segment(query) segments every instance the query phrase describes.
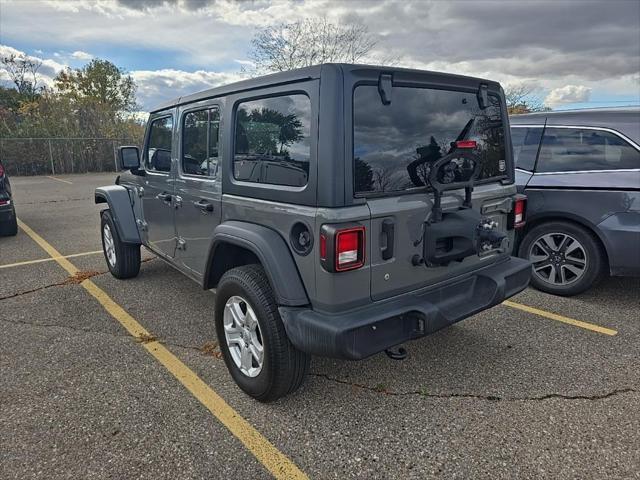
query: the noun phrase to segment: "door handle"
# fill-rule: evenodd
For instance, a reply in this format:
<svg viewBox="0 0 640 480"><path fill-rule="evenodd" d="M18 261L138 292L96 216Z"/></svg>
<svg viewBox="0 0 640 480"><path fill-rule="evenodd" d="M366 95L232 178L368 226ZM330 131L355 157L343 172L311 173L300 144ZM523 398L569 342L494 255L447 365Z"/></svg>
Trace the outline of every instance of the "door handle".
<svg viewBox="0 0 640 480"><path fill-rule="evenodd" d="M200 209L203 213L208 213L213 212L214 208L213 204L205 200L201 200L199 201L194 201L193 203L195 207Z"/></svg>
<svg viewBox="0 0 640 480"><path fill-rule="evenodd" d="M156 198L166 203L170 202L172 198L172 194L164 192L163 192L156 195Z"/></svg>
<svg viewBox="0 0 640 480"><path fill-rule="evenodd" d="M381 247L381 255L383 260L387 260L391 259L394 255L394 248L395 226L393 221L389 219L385 219L382 223L381 230L381 237L386 240L384 243L385 246Z"/></svg>

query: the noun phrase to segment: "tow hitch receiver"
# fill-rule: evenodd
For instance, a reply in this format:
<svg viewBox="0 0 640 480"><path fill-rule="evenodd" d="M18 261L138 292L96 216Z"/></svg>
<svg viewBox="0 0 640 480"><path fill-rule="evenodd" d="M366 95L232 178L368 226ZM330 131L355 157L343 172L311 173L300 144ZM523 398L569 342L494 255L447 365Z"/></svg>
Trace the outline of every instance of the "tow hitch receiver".
<svg viewBox="0 0 640 480"><path fill-rule="evenodd" d="M403 347L398 347L397 349L391 348L385 349L385 353L390 359L397 360L403 360L407 358L408 354L407 350Z"/></svg>

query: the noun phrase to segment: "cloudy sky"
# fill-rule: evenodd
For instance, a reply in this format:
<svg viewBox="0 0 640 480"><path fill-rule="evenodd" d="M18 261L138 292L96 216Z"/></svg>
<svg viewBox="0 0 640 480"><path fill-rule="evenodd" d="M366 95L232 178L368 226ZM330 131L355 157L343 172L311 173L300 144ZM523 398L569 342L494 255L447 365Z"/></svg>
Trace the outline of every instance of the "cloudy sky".
<svg viewBox="0 0 640 480"><path fill-rule="evenodd" d="M355 0L347 1L325 0L54 0L0 0L0 54L20 52L43 60L42 79L46 84L64 66L80 67L93 57L108 59L131 74L138 84L138 100L145 111L164 100L239 79L253 35L260 27L312 17L325 16L332 22L364 23L377 38L375 57L398 57L398 65L479 76L498 80L507 86L525 85L535 89L539 98L552 108L566 108L640 104L640 0L602 1L525 1L511 0L495 1ZM7 80L0 69L0 81Z"/></svg>

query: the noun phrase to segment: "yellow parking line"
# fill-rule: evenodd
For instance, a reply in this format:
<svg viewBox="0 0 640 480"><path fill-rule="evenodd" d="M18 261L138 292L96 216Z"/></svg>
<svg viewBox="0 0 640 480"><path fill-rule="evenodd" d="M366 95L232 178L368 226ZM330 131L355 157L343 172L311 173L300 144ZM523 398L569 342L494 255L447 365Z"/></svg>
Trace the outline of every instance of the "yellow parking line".
<svg viewBox="0 0 640 480"><path fill-rule="evenodd" d="M158 341L140 342L144 348L160 363L204 406L257 458L276 479L305 479L309 478L297 466L249 423L194 372ZM93 296L111 316L115 318L134 338L153 338L147 330L91 280L86 278L81 284L87 292ZM19 227L28 235L71 275L76 274L79 270L53 247L18 218Z"/></svg>
<svg viewBox="0 0 640 480"><path fill-rule="evenodd" d="M52 257L40 259L18 262L10 264L0 265L0 269L4 269L8 268L21 266L53 261L57 260L59 258L72 258L91 255L103 253L101 249L96 251L92 251L73 254L67 255L60 257Z"/></svg>
<svg viewBox="0 0 640 480"><path fill-rule="evenodd" d="M553 320L603 334L611 336L615 336L618 332L615 330L600 326L590 323L574 319L526 305L507 300L502 303L503 304L503 305L547 318Z"/></svg>
<svg viewBox="0 0 640 480"><path fill-rule="evenodd" d="M61 182L67 183L68 184L72 184L72 182L67 180L58 178L53 176L46 176L46 178L47 178Z"/></svg>

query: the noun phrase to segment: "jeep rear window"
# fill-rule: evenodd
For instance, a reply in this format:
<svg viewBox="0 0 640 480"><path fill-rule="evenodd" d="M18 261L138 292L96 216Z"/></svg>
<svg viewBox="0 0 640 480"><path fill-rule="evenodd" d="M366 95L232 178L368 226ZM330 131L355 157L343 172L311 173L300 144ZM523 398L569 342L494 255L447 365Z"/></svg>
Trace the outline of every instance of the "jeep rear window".
<svg viewBox="0 0 640 480"><path fill-rule="evenodd" d="M354 94L354 153L354 190L356 194L392 194L412 189L425 187L424 178L430 164L448 153L456 140L476 140L476 150L481 162L479 180L505 176L506 168L504 130L499 98L494 95L488 95L489 104L485 109L480 108L476 93L423 88L393 87L391 104L383 105L376 85L361 85L356 88ZM464 138L459 138L466 126L468 131Z"/></svg>

